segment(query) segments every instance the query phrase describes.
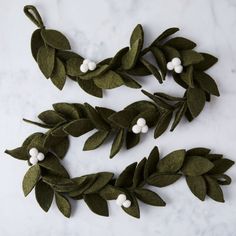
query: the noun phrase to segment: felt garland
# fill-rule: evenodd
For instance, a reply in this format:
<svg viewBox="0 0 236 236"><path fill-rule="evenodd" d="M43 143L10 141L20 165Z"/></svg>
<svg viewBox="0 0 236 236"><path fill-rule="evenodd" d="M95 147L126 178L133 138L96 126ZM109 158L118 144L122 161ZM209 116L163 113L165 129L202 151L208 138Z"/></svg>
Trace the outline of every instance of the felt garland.
<svg viewBox="0 0 236 236"><path fill-rule="evenodd" d="M200 53L194 50L196 44L190 40L183 37L178 37L168 38L179 30L178 28L170 28L166 30L160 35L147 47L143 49L144 37L143 27L140 24L136 26L132 33L130 40L130 46L119 50L114 57L105 59L97 64L89 59L85 59L80 55L71 51L70 43L66 37L60 32L50 29L46 29L40 16L37 10L34 6L25 6L24 11L27 16L34 22L39 29L35 30L32 35L31 42L31 48L32 54L44 76L51 79L52 83L61 90L64 86L67 77L77 82L82 89L93 96L102 97L102 89L112 89L124 85L133 88L139 88L142 86L134 80L133 76L145 76L152 75L157 79L160 84L164 81L169 70L176 82L185 89L196 88L195 96L199 96L199 99L202 104L205 99L210 100L210 95L219 96L219 91L215 82L205 71L217 62L217 58L207 53ZM150 54L155 58L156 64L151 63L144 55Z"/></svg>
<svg viewBox="0 0 236 236"><path fill-rule="evenodd" d="M123 209L128 214L139 219L140 213L138 200L150 205L162 207L166 205L165 201L156 193L148 189L148 185L158 187L165 187L174 183L182 177L184 177L191 192L198 198L203 201L207 195L214 200L220 202L224 202L223 192L220 185L229 185L232 179L224 173L235 163L219 154L211 154L210 149L204 148L196 148L185 151L184 149L173 151L160 160L158 148L154 147L148 158L143 158L139 163L135 162L125 168L120 175L115 178L113 173L109 172L102 172L71 178L66 170L60 163L54 152L44 152L45 158L31 166L24 176L22 186L25 197L34 189L36 199L41 208L46 212L48 211L55 195L56 204L58 208L64 216L70 217L71 213L71 206L69 198L76 200L84 200L91 211L102 216L109 216L107 200L116 200L117 205ZM36 133L25 140L21 147L13 150L7 150L6 153L18 159L28 161L33 151L35 154L36 139L40 139L42 134Z"/></svg>
<svg viewBox="0 0 236 236"><path fill-rule="evenodd" d="M179 123L184 115L190 122L199 115L205 104L205 100L201 100L199 96L199 91L201 95L201 90L194 88L189 88L184 97L176 97L168 95L164 93L159 93L151 94L146 91L142 90L143 93L149 97L153 101L143 100L135 102L129 105L122 110L117 112L113 110L103 107L93 107L87 103L83 104L75 103L58 103L53 105L53 110L48 110L41 113L37 116L43 123L23 119L28 122L48 130L40 141L44 148L64 148L61 152L66 153L68 145L61 146L61 142L68 143L68 136L78 137L93 130L96 130L85 142L83 150L94 150L100 146L112 136L113 140L109 158L113 158L120 150L125 143L127 149L130 149L139 144L140 137L149 131L149 128L155 127L154 134L154 138L159 138L168 128L173 116L174 118L170 130L173 131Z"/></svg>

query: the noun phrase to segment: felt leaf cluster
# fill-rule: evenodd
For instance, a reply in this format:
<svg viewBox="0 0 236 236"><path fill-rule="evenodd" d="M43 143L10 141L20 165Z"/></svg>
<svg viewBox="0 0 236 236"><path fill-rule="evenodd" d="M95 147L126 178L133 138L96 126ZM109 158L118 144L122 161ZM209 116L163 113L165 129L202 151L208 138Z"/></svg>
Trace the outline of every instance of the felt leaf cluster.
<svg viewBox="0 0 236 236"><path fill-rule="evenodd" d="M22 183L23 191L26 197L34 188L36 199L41 208L46 212L49 210L54 198L59 211L66 217L70 217L71 213L71 207L70 200L84 200L90 210L96 214L103 216L109 216L108 203L109 200L116 200L120 194L124 194L131 203L129 207L121 207L123 211L131 216L138 218L140 217L139 201L149 205L162 207L166 205L165 201L155 192L148 189L148 186L165 187L174 183L182 177L186 179L187 186L196 197L203 201L207 196L218 202L224 202L223 192L220 185L229 185L232 179L224 173L235 163L219 154L211 154L209 149L205 148L195 148L187 151L183 149L174 151L160 159L158 147L154 147L148 158L144 158L138 163L136 162L129 165L116 177L110 172L102 172L70 178L68 173L60 163L58 156L55 153L55 149L48 148L44 150L45 160L29 168L24 177ZM43 136L42 134L36 133L25 140L21 147L11 150L7 150L6 153L17 159L28 161L29 157L27 150L36 145L40 146Z"/></svg>
<svg viewBox="0 0 236 236"><path fill-rule="evenodd" d="M25 121L39 126L49 130L44 135L46 141L41 145L50 145L50 143L64 142L68 142L68 136L79 137L86 133L93 131L90 137L85 142L83 150L87 151L96 149L100 146L107 140L113 139L110 151L110 158L113 158L121 149L124 145L128 150L139 144L140 137L146 134L134 133L132 128L140 118L144 119L148 128L154 128L154 138L157 138L163 134L171 125L170 130L173 131L179 123L182 118L185 117L191 122L197 115L196 111L200 111L201 106L200 105L201 99L196 96L194 100L191 96L195 96L199 89L194 88L190 88L184 96L185 97L176 97L161 93L151 94L143 90L141 91L153 101L143 100L135 102L129 105L122 110L117 112L113 110L103 107L93 107L87 103L83 104L75 103L58 103L53 105L53 110L48 110L39 114L38 117L42 122L36 122L24 119ZM66 153L67 145L59 143L58 147L56 147L62 154ZM190 110L195 111L194 116L191 116Z"/></svg>
<svg viewBox="0 0 236 236"><path fill-rule="evenodd" d="M25 6L24 11L27 16L34 22L39 29L35 30L31 39L31 46L32 54L37 62L40 69L46 78L50 78L53 83L57 88L62 89L65 83L67 77L77 82L82 89L93 96L102 97L103 89L112 89L124 85L133 88L139 88L142 86L135 80L134 76L146 76L153 75L161 85L165 79L167 74L167 63L174 58L180 59L182 63L183 69L183 73L169 72L173 75L174 81L187 90L188 103L187 110L189 119L196 117L204 107L206 101L210 101L210 95L219 96L219 92L215 82L205 71L217 62L217 58L207 53L200 53L194 50L196 44L190 40L183 37L170 37L180 29L172 28L166 30L159 36L146 48L143 47L144 37L144 32L142 27L139 23L133 31L130 38L130 45L118 51L114 57L107 58L98 63L95 70L84 73L80 70L80 66L83 64L84 58L80 55L71 51L70 44L67 38L61 33L55 30L50 29L46 29L38 12L34 6ZM156 63L153 63L146 57L147 53L151 55ZM179 109L179 113L184 110L186 106L181 104ZM165 114L168 120L169 116Z"/></svg>

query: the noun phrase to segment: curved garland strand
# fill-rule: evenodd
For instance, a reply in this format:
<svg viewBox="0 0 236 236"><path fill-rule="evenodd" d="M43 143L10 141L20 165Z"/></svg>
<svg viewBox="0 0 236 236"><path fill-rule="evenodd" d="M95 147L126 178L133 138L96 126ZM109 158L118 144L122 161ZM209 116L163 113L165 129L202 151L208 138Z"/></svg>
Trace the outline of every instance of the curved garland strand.
<svg viewBox="0 0 236 236"><path fill-rule="evenodd" d="M84 200L91 211L102 216L108 216L109 214L107 201L116 199L116 203L128 214L139 219L140 215L138 200L153 206L166 206L165 201L156 193L146 188L150 185L161 188L172 184L182 177L184 177L191 192L198 198L203 201L207 195L214 200L220 202L224 202L223 192L220 185L229 185L232 179L224 173L235 163L219 154L211 154L209 149L205 148L196 148L185 151L184 149L173 151L160 160L158 148L154 147L148 158L143 158L139 163L135 162L125 168L120 175L115 178L113 173L109 172L103 172L85 175L80 177L70 178L68 173L65 168L61 165L59 160L53 153L49 152L45 154L45 158L29 168L23 179L22 187L25 197L34 189L36 199L41 208L47 213L52 203L54 196L58 208L64 216L70 217L71 213L71 206L69 198L76 200ZM6 153L18 159L28 161L33 150L35 146L35 138L41 137L39 132L26 139L20 148L10 151L7 150ZM27 156L21 154L24 152Z"/></svg>
<svg viewBox="0 0 236 236"><path fill-rule="evenodd" d="M190 40L183 37L176 37L169 39L169 37L178 31L178 28L170 28L166 30L160 35L147 47L143 49L144 35L143 29L140 24L136 26L132 33L130 40L130 46L119 50L114 57L105 59L98 63L94 68L94 61L92 70L85 73L81 66L85 62L83 57L71 51L70 43L66 37L58 31L50 29L46 29L40 16L37 10L34 6L25 6L24 11L27 16L35 23L38 29L33 32L31 40L31 48L32 54L46 78L50 78L54 85L61 90L64 86L67 77L77 82L82 89L93 96L102 97L102 89L112 89L124 85L133 88L139 88L142 86L134 80L133 76L144 76L153 75L161 84L164 81L169 69L175 81L181 86L187 90L191 88L197 88L200 101L207 99L209 101L211 95L219 96L219 92L215 82L205 71L217 62L217 58L207 53L200 53L195 51L196 44ZM150 53L156 62L154 65L144 56ZM177 69L173 67L172 63L173 59L179 65Z"/></svg>

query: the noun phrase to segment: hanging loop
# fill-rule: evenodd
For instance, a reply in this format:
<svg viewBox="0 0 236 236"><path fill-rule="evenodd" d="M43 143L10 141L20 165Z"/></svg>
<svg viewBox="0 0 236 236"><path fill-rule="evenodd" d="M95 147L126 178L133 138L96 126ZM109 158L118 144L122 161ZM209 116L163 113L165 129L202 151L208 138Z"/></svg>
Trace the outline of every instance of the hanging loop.
<svg viewBox="0 0 236 236"><path fill-rule="evenodd" d="M40 28L44 28L44 25L41 17L39 13L35 7L31 5L28 5L24 7L24 12L27 17L36 25Z"/></svg>

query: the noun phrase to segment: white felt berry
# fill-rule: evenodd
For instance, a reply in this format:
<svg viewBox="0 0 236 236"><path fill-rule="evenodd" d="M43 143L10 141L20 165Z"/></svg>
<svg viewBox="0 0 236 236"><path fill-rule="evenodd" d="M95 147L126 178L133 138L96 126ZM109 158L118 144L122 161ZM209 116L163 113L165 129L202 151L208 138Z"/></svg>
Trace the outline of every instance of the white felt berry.
<svg viewBox="0 0 236 236"><path fill-rule="evenodd" d="M177 57L176 57L172 59L172 63L174 67L175 67L179 65L181 65L181 60Z"/></svg>
<svg viewBox="0 0 236 236"><path fill-rule="evenodd" d="M31 156L29 160L29 162L33 165L34 165L38 163L38 160L36 156Z"/></svg>
<svg viewBox="0 0 236 236"><path fill-rule="evenodd" d="M137 121L137 125L141 127L144 127L146 124L146 120L143 118L139 118Z"/></svg>
<svg viewBox="0 0 236 236"><path fill-rule="evenodd" d="M179 74L180 72L181 74L183 70L183 66L181 65L177 65L179 66L175 66L174 71Z"/></svg>
<svg viewBox="0 0 236 236"><path fill-rule="evenodd" d="M38 161L43 161L45 157L46 156L42 153L38 153L37 157Z"/></svg>
<svg viewBox="0 0 236 236"><path fill-rule="evenodd" d="M149 129L147 125L146 125L142 127L141 132L143 133L147 133Z"/></svg>
<svg viewBox="0 0 236 236"><path fill-rule="evenodd" d="M123 204L126 200L127 199L125 194L121 194L117 197L116 202L116 204L120 206L124 205Z"/></svg>
<svg viewBox="0 0 236 236"><path fill-rule="evenodd" d="M83 62L83 64L87 64L91 61L88 59L84 59Z"/></svg>
<svg viewBox="0 0 236 236"><path fill-rule="evenodd" d="M168 62L167 65L167 69L169 70L173 70L174 68L174 66L172 62Z"/></svg>
<svg viewBox="0 0 236 236"><path fill-rule="evenodd" d="M138 126L139 125L134 125L132 128L133 133L137 134L141 132L142 127Z"/></svg>
<svg viewBox="0 0 236 236"><path fill-rule="evenodd" d="M123 207L128 208L131 206L131 201L130 200L126 200L123 204Z"/></svg>
<svg viewBox="0 0 236 236"><path fill-rule="evenodd" d="M86 73L88 70L88 65L86 64L82 64L80 67L80 71L84 73Z"/></svg>
<svg viewBox="0 0 236 236"><path fill-rule="evenodd" d="M92 71L96 69L96 63L91 61L88 63L88 69Z"/></svg>
<svg viewBox="0 0 236 236"><path fill-rule="evenodd" d="M31 148L29 151L30 156L32 157L36 157L38 154L38 150L35 148Z"/></svg>

